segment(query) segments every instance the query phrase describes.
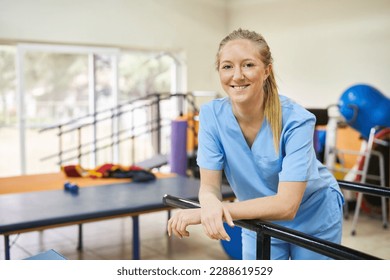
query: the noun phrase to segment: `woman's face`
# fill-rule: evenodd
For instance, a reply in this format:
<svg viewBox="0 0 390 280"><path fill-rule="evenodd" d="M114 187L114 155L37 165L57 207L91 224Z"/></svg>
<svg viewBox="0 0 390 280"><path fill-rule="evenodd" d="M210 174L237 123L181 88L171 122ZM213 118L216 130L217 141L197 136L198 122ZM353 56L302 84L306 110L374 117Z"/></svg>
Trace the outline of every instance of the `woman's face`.
<svg viewBox="0 0 390 280"><path fill-rule="evenodd" d="M265 66L261 59L259 51L255 44L248 40L242 39L238 39L228 42L221 50L219 56L219 66L218 70L222 87L234 103L245 103L252 104L255 102L261 102L263 97L263 85L270 72L270 66Z"/></svg>

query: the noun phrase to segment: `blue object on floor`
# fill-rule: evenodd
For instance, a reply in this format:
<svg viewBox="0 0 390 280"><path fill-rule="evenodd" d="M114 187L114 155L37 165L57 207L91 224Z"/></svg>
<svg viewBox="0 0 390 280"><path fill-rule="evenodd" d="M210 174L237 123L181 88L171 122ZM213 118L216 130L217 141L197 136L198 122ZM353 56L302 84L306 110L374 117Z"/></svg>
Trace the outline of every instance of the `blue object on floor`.
<svg viewBox="0 0 390 280"><path fill-rule="evenodd" d="M225 223L224 222L224 227L227 233L230 237L232 239L229 241L221 240L221 243L224 250L230 257L231 259L238 260L242 260L242 246L241 227L236 226L232 228L233 227L231 227Z"/></svg>
<svg viewBox="0 0 390 280"><path fill-rule="evenodd" d="M47 251L36 255L28 258L23 259L25 260L67 260L64 256L52 249L51 249Z"/></svg>
<svg viewBox="0 0 390 280"><path fill-rule="evenodd" d="M77 184L74 184L69 182L65 182L64 185L64 190L67 191L72 192L70 193L76 194L78 193L79 187Z"/></svg>

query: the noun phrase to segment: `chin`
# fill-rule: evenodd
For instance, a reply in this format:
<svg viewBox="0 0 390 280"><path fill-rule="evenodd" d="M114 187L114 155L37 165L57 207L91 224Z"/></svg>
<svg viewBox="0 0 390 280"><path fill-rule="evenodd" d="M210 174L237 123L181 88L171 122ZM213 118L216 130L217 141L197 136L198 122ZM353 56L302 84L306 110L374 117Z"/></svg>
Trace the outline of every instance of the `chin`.
<svg viewBox="0 0 390 280"><path fill-rule="evenodd" d="M241 94L240 95L236 94L229 94L229 97L231 101L235 103L240 104L244 103L248 101L245 95Z"/></svg>

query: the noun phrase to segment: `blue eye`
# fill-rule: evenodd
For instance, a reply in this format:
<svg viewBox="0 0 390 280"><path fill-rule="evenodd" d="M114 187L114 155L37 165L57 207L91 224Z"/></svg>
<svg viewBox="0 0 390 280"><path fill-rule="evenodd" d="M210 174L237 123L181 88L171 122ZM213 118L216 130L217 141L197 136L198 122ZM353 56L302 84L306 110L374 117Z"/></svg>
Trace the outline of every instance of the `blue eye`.
<svg viewBox="0 0 390 280"><path fill-rule="evenodd" d="M222 69L226 69L224 70L228 69L233 68L229 65L225 65L220 68Z"/></svg>
<svg viewBox="0 0 390 280"><path fill-rule="evenodd" d="M247 68L252 67L255 65L252 63L247 63L243 66L245 67L249 67Z"/></svg>

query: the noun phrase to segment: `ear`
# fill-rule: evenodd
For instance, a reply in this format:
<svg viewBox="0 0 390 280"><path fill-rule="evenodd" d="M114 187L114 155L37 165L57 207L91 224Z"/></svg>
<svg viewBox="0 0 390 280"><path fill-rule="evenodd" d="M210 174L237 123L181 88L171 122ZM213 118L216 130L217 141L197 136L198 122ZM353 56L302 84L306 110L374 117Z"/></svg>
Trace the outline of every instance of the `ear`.
<svg viewBox="0 0 390 280"><path fill-rule="evenodd" d="M266 66L265 69L265 77L264 81L268 78L272 70L272 64L270 64Z"/></svg>

